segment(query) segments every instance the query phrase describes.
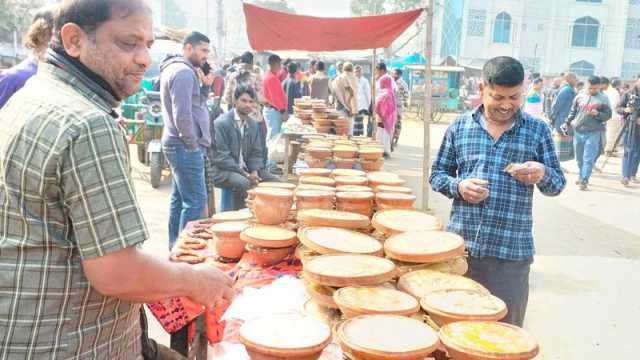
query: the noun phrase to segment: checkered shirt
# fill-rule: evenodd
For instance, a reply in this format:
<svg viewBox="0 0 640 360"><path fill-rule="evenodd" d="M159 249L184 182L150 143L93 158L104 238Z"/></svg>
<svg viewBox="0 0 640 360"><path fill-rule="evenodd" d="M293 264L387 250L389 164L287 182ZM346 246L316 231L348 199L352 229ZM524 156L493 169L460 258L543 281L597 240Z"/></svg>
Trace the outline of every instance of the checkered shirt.
<svg viewBox="0 0 640 360"><path fill-rule="evenodd" d="M104 296L93 289L84 274L81 261L99 257L142 243L149 236L135 196L129 170L128 155L121 128L109 114L116 103L95 93L88 78L81 79L66 71L48 64L40 64L39 72L9 102L0 112L0 250L0 359L141 359L139 305Z"/></svg>
<svg viewBox="0 0 640 360"><path fill-rule="evenodd" d="M558 195L565 188L566 182L556 155L550 129L542 121L522 112L517 115L513 126L495 142L484 127L483 107L476 110L461 116L449 126L432 169L430 180L433 189L454 200L448 230L460 234L465 240L467 249L474 257L493 257L508 260L528 260L535 254L532 231L532 205L534 186L519 182L503 170L508 164L535 161L542 163L546 168L545 177L536 185L543 194L550 196ZM458 184L466 178L478 178L487 180L490 195L483 203L475 205L465 202L458 193Z"/></svg>

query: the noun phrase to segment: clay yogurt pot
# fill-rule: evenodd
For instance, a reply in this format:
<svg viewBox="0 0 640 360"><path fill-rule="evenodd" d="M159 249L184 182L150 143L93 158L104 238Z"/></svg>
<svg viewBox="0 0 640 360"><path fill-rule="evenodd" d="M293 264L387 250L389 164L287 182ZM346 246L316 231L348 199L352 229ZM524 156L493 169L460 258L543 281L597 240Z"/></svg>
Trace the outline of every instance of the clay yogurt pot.
<svg viewBox="0 0 640 360"><path fill-rule="evenodd" d="M336 206L337 210L351 212L361 214L368 217L371 217L373 210L373 204L374 194L371 192L344 192L336 194Z"/></svg>
<svg viewBox="0 0 640 360"><path fill-rule="evenodd" d="M207 230L214 235L214 238L216 253L223 258L231 260L237 260L241 258L246 246L243 241L241 241L240 236L241 232L249 226L249 224L245 222L224 222L222 223L214 224Z"/></svg>
<svg viewBox="0 0 640 360"><path fill-rule="evenodd" d="M414 203L416 199L415 195L401 193L387 192L380 192L376 194L376 204L379 211L389 210L394 209L408 209L412 208Z"/></svg>
<svg viewBox="0 0 640 360"><path fill-rule="evenodd" d="M275 225L283 223L287 220L293 204L293 193L291 190L274 188L261 188L259 187L255 189L255 198L253 202L253 209L256 219L260 224L271 225Z"/></svg>
<svg viewBox="0 0 640 360"><path fill-rule="evenodd" d="M330 191L312 190L301 190L296 192L296 210L313 209L323 209L330 210L334 208L334 203L335 193Z"/></svg>

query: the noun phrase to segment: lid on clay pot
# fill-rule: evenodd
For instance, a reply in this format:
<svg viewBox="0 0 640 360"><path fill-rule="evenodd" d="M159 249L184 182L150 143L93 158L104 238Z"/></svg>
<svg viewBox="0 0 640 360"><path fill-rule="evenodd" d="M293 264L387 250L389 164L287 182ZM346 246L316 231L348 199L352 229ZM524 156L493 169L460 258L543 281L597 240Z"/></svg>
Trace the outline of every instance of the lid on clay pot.
<svg viewBox="0 0 640 360"><path fill-rule="evenodd" d="M302 243L310 249L320 254L350 253L357 254L382 255L382 244L374 238L362 233L344 229L329 227L304 227L299 232L299 238Z"/></svg>
<svg viewBox="0 0 640 360"><path fill-rule="evenodd" d="M393 315L376 314L374 315L363 315L344 321L338 328L337 333L338 341L350 353L359 358L423 359L432 353L440 345L437 333L423 322L409 317Z"/></svg>
<svg viewBox="0 0 640 360"><path fill-rule="evenodd" d="M309 350L311 354L322 351L329 343L331 338L331 330L327 325L317 319L299 314L278 314L247 320L241 327L239 333L241 343L251 350L260 353L285 358L295 355L301 355L295 353L304 350Z"/></svg>
<svg viewBox="0 0 640 360"><path fill-rule="evenodd" d="M335 181L332 179L328 177L312 176L306 176L301 178L300 178L299 182L302 184L310 184L328 186L335 186Z"/></svg>
<svg viewBox="0 0 640 360"><path fill-rule="evenodd" d="M417 197L414 195L396 192L379 192L376 194L376 198L385 201L383 200L394 201L414 201Z"/></svg>
<svg viewBox="0 0 640 360"><path fill-rule="evenodd" d="M371 223L367 216L360 214L348 212L332 210L314 209L309 209L307 210L299 211L296 218L308 226L325 226L352 229L357 229L366 227Z"/></svg>
<svg viewBox="0 0 640 360"><path fill-rule="evenodd" d="M399 209L395 209L376 213L372 221L372 224L376 230L380 231L388 235L411 231L434 230L439 230L443 227L440 222L436 217L417 210Z"/></svg>
<svg viewBox="0 0 640 360"><path fill-rule="evenodd" d="M446 289L432 292L429 293L421 299L420 303L423 309L428 312L433 312L451 315L458 317L473 317L467 320L477 320L496 321L501 319L507 314L507 307L505 303L497 297L482 291L465 289Z"/></svg>
<svg viewBox="0 0 640 360"><path fill-rule="evenodd" d="M336 169L332 171L331 175L332 177L343 176L366 176L366 174L364 171L352 169Z"/></svg>
<svg viewBox="0 0 640 360"><path fill-rule="evenodd" d="M246 222L224 222L218 223L213 225L208 228L208 231L217 234L235 235L239 234L248 227L251 226Z"/></svg>
<svg viewBox="0 0 640 360"><path fill-rule="evenodd" d="M278 188L292 190L296 188L296 185L294 184L289 183L285 182L262 182L258 184L258 187L263 187Z"/></svg>
<svg viewBox="0 0 640 360"><path fill-rule="evenodd" d="M333 309L338 309L338 305L334 302L333 295L336 290L335 288L321 285L317 283L302 276L301 278L303 282L308 293L312 299L321 305Z"/></svg>
<svg viewBox="0 0 640 360"><path fill-rule="evenodd" d="M537 341L528 333L524 330L515 326L506 323L494 322L462 321L449 324L441 328L439 334L442 344L448 349L464 354L473 358L508 359L528 360L533 358L538 354L539 348Z"/></svg>
<svg viewBox="0 0 640 360"><path fill-rule="evenodd" d="M253 218L252 212L243 211L239 210L240 211L227 211L214 214L211 219L214 223L231 222L243 221L247 221Z"/></svg>
<svg viewBox="0 0 640 360"><path fill-rule="evenodd" d="M369 180L365 177L359 176L338 176L334 177L336 184L347 185L365 185L368 181Z"/></svg>
<svg viewBox="0 0 640 360"><path fill-rule="evenodd" d="M290 190L278 188L262 187L258 187L254 189L254 191L256 196L265 196L281 198L286 198L293 197L293 192Z"/></svg>
<svg viewBox="0 0 640 360"><path fill-rule="evenodd" d="M384 185L380 185L376 187L376 192L395 193L412 194L413 190L409 187Z"/></svg>
<svg viewBox="0 0 640 360"><path fill-rule="evenodd" d="M334 193L336 192L336 188L328 186L311 184L301 184L296 188L296 192L301 191L307 190L328 191Z"/></svg>
<svg viewBox="0 0 640 360"><path fill-rule="evenodd" d="M370 187L361 185L342 185L337 187L334 189L338 192L372 192L372 190Z"/></svg>
<svg viewBox="0 0 640 360"><path fill-rule="evenodd" d="M459 256L464 255L464 239L460 236L454 233L439 231L412 231L394 235L388 238L385 242L384 246L386 255L393 259L406 262L417 263L434 263L444 261Z"/></svg>
<svg viewBox="0 0 640 360"><path fill-rule="evenodd" d="M463 289L478 290L487 293L489 292L482 285L471 279L458 275L451 274L425 269L410 272L401 276L398 281L397 287L402 291L406 292L419 299L431 292L439 290L454 289Z"/></svg>
<svg viewBox="0 0 640 360"><path fill-rule="evenodd" d="M361 154L378 154L382 155L384 152L382 148L374 147L373 146L371 147L363 146L365 147L360 147L359 152Z"/></svg>
<svg viewBox="0 0 640 360"><path fill-rule="evenodd" d="M285 228L277 226L255 225L244 230L240 236L241 240L249 244L261 247L270 248L281 248L293 246L297 243L297 236L295 232Z"/></svg>
<svg viewBox="0 0 640 360"><path fill-rule="evenodd" d="M314 198L332 198L335 196L335 192L333 191L319 190L299 190L297 191L296 192L296 197L299 198L305 199Z"/></svg>
<svg viewBox="0 0 640 360"><path fill-rule="evenodd" d="M352 151L356 152L358 151L358 147L354 145L339 144L335 144L333 148L334 151Z"/></svg>
<svg viewBox="0 0 640 360"><path fill-rule="evenodd" d="M336 287L377 285L390 280L395 275L395 264L389 260L377 256L354 254L332 254L330 255L323 255L308 261L303 268L304 274L310 279L322 285Z"/></svg>
<svg viewBox="0 0 640 360"><path fill-rule="evenodd" d="M332 173L331 170L323 168L307 168L305 169L298 169L297 173L298 172L299 176L328 176Z"/></svg>
<svg viewBox="0 0 640 360"><path fill-rule="evenodd" d="M370 180L375 181L384 181L400 179L400 177L396 174L391 172L377 171L375 172L371 172L367 174L367 176Z"/></svg>
<svg viewBox="0 0 640 360"><path fill-rule="evenodd" d="M368 192L364 191L366 192L340 192L336 193L336 197L341 200L362 200L373 199L375 195L374 194L373 192Z"/></svg>
<svg viewBox="0 0 640 360"><path fill-rule="evenodd" d="M333 296L335 302L340 309L344 309L361 314L392 314L406 316L414 314L420 310L420 306L415 298L403 292L393 289L382 287L346 287L337 290Z"/></svg>

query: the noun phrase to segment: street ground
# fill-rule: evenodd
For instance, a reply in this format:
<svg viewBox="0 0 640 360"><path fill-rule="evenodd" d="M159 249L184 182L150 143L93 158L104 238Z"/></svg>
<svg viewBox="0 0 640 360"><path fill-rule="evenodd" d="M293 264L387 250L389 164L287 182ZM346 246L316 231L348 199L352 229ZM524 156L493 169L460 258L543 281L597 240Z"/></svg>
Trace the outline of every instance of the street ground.
<svg viewBox="0 0 640 360"><path fill-rule="evenodd" d="M634 342L640 320L640 229L640 184L625 189L619 182L621 158L611 158L601 173L595 173L591 181L590 191L580 192L575 184L577 169L574 161L566 162L568 187L559 197L547 197L537 193L534 203L534 229L537 251L531 274L531 290L525 327L540 341L541 353L536 359L550 360L631 359L637 358ZM145 249L161 256L168 254L167 225L170 187L166 178L159 189L152 189L148 181L148 169L138 163L134 169L134 179L139 200L151 234L151 240L145 244ZM418 198L417 206L421 206L422 190L423 127L421 122L408 120L403 122L403 129L399 147L384 167L402 176L415 191ZM446 224L450 209L450 201L440 194L430 193L429 209ZM456 115L446 115L440 122L431 126L431 157L435 156L446 127ZM168 345L169 337L154 319L150 319L150 335L160 342Z"/></svg>

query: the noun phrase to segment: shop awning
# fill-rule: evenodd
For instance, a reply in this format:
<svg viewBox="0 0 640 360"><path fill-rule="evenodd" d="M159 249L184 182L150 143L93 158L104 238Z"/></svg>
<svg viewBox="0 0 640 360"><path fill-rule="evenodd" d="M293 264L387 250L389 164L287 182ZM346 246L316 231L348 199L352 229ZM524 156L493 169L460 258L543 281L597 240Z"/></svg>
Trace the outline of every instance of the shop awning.
<svg viewBox="0 0 640 360"><path fill-rule="evenodd" d="M244 10L249 41L252 48L259 51L268 50L286 50L331 51L371 49L389 47L393 41L405 31L422 13L423 9L418 9L410 11L386 15L348 18L323 18L310 16L296 15L275 11L244 3Z"/></svg>

